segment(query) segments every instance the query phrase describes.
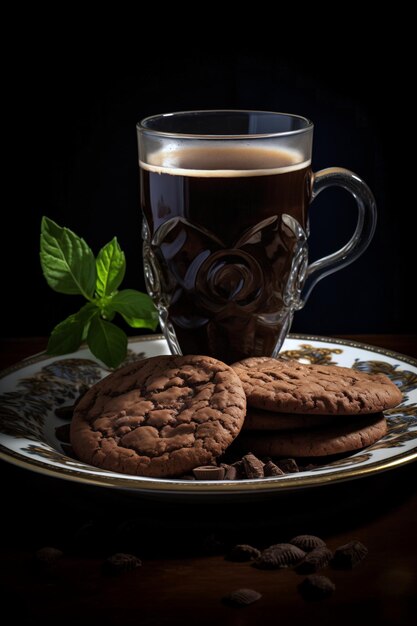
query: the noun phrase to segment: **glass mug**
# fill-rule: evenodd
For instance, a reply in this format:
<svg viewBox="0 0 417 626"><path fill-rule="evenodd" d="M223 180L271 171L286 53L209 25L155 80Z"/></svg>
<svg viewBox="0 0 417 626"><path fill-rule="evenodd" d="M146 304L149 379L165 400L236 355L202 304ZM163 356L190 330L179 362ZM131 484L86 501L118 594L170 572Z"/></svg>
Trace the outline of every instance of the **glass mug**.
<svg viewBox="0 0 417 626"><path fill-rule="evenodd" d="M364 252L374 233L376 222L376 207L372 193L363 181L350 171L333 167L313 174L311 167L313 124L306 118L294 115L259 111L216 110L181 112L147 117L137 125L138 132L144 269L147 289L158 310L161 327L172 354L206 354L228 363L252 356L276 356L290 328L294 312L302 308L317 281L352 262ZM340 250L308 265L309 205L322 190L330 186L341 186L354 196L358 207L358 219L354 235Z"/></svg>

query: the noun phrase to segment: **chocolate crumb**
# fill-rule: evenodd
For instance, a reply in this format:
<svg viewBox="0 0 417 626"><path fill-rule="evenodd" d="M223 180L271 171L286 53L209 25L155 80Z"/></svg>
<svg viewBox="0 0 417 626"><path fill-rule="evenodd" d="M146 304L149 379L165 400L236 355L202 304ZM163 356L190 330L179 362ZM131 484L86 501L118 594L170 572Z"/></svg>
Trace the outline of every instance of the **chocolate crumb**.
<svg viewBox="0 0 417 626"><path fill-rule="evenodd" d="M294 473L299 472L299 468L297 462L292 458L288 458L290 459L281 459L277 461L277 464L280 469L285 473Z"/></svg>
<svg viewBox="0 0 417 626"><path fill-rule="evenodd" d="M242 460L247 478L252 479L260 478L264 477L264 466L263 462L251 453L246 454L248 455L243 456Z"/></svg>
<svg viewBox="0 0 417 626"><path fill-rule="evenodd" d="M63 557L63 552L57 548L46 546L36 551L35 558L36 562L42 565L47 566L51 565L59 559Z"/></svg>
<svg viewBox="0 0 417 626"><path fill-rule="evenodd" d="M225 470L223 467L211 466L201 466L193 469L193 474L197 480L224 480Z"/></svg>
<svg viewBox="0 0 417 626"><path fill-rule="evenodd" d="M289 543L298 547L306 552L309 552L319 547L326 547L326 543L320 538L316 536L312 535L299 535L291 539Z"/></svg>
<svg viewBox="0 0 417 626"><path fill-rule="evenodd" d="M242 460L239 460L231 464L231 468L232 466L236 471L236 479L242 479L247 477L246 474L244 465Z"/></svg>
<svg viewBox="0 0 417 626"><path fill-rule="evenodd" d="M265 477L280 476L285 475L285 473L274 463L270 460L268 460L265 464L263 470L264 468L264 473Z"/></svg>
<svg viewBox="0 0 417 626"><path fill-rule="evenodd" d="M302 562L298 564L296 568L296 572L300 574L312 574L327 566L330 562L333 556L333 554L331 550L324 546L319 546L307 554Z"/></svg>
<svg viewBox="0 0 417 626"><path fill-rule="evenodd" d="M293 545L286 543L281 543L279 544L275 544L264 550L259 557L254 561L253 566L259 569L278 569L290 567L296 565L304 559L305 555L304 551Z"/></svg>
<svg viewBox="0 0 417 626"><path fill-rule="evenodd" d="M337 548L332 561L332 566L336 569L351 569L355 567L365 558L368 553L368 549L359 540L353 540Z"/></svg>
<svg viewBox="0 0 417 626"><path fill-rule="evenodd" d="M314 601L326 598L333 594L336 585L327 577L313 574L313 575L308 576L298 585L298 589L304 600L309 601Z"/></svg>
<svg viewBox="0 0 417 626"><path fill-rule="evenodd" d="M232 465L227 465L229 464L222 463L221 466L225 471L224 480L236 480L237 478L237 468Z"/></svg>
<svg viewBox="0 0 417 626"><path fill-rule="evenodd" d="M226 556L226 560L237 562L244 562L256 559L260 557L261 553L258 549L249 545L243 544L239 544L234 546Z"/></svg>
<svg viewBox="0 0 417 626"><path fill-rule="evenodd" d="M135 556L130 554L121 553L117 553L109 557L105 560L102 567L104 574L117 575L124 572L133 570L142 565L142 561Z"/></svg>
<svg viewBox="0 0 417 626"><path fill-rule="evenodd" d="M190 481L194 481L196 480L195 476L189 475L184 475L180 477L182 481L183 480Z"/></svg>
<svg viewBox="0 0 417 626"><path fill-rule="evenodd" d="M252 589L241 588L234 591L229 594L222 599L225 604L232 606L240 607L249 605L259 600L262 596L260 593Z"/></svg>

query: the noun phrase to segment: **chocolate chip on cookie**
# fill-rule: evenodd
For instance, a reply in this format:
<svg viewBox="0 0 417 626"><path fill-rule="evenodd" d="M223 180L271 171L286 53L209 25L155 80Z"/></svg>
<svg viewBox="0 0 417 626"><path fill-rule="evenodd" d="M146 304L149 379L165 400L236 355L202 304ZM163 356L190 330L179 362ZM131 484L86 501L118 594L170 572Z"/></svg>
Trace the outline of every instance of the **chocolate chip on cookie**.
<svg viewBox="0 0 417 626"><path fill-rule="evenodd" d="M151 477L169 477L188 473L196 467L210 464L224 452L238 434L242 426L246 410L246 399L239 377L230 367L215 359L204 356L158 356L132 363L116 371L90 388L76 407L71 425L71 443L78 458L87 463L113 471Z"/></svg>

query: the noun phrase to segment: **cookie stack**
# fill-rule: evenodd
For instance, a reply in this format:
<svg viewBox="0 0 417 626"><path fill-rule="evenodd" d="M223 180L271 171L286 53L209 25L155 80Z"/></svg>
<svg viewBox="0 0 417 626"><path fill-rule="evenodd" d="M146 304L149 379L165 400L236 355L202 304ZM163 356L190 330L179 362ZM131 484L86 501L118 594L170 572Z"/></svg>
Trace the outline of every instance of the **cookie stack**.
<svg viewBox="0 0 417 626"><path fill-rule="evenodd" d="M266 358L250 358L230 366L210 357L196 356L159 356L134 362L114 372L88 390L76 406L71 425L71 443L77 459L111 471L151 477L181 477L201 466L215 466L234 441L241 447L247 466L251 457L249 451L263 457L316 457L355 450L372 444L386 433L386 421L382 411L399 403L402 397L396 386L383 374L373 375L335 366L304 365L294 361ZM253 456L254 462L264 464Z"/></svg>
<svg viewBox="0 0 417 626"><path fill-rule="evenodd" d="M239 449L248 450L260 456L322 457L356 450L372 444L387 433L387 425L383 410L394 407L402 400L402 393L384 374L367 374L352 369L335 366L311 364L302 364L297 361L260 357L247 359L231 365L243 384L248 404L247 413L242 431L238 439Z"/></svg>

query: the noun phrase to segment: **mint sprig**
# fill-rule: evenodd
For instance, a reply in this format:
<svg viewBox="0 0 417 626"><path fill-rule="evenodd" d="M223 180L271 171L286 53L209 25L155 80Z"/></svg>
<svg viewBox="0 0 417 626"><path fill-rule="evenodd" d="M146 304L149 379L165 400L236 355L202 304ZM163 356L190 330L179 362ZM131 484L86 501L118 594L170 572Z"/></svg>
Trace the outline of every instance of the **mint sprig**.
<svg viewBox="0 0 417 626"><path fill-rule="evenodd" d="M85 241L68 228L63 228L47 217L43 217L41 225L40 250L40 258L43 274L49 286L59 293L84 296L87 302L79 311L71 315L55 326L48 341L47 354L60 355L76 351L82 342L86 340L91 352L109 367L116 367L126 358L127 348L127 337L125 332L111 321L119 313L131 327L155 329L158 323L158 316L152 301L148 295L132 289L118 290L124 278L126 267L125 255L115 237L99 251L96 260L91 249Z"/></svg>

